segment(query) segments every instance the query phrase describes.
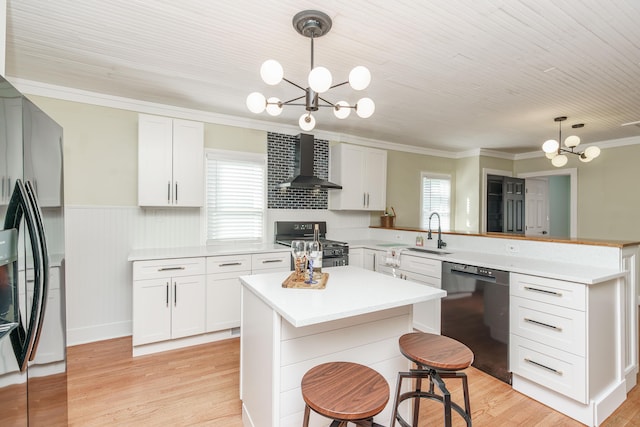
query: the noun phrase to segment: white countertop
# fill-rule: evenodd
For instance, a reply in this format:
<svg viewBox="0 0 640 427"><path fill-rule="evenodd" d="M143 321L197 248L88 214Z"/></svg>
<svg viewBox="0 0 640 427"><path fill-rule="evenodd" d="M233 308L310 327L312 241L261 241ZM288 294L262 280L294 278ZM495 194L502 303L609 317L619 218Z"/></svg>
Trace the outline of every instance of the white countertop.
<svg viewBox="0 0 640 427"><path fill-rule="evenodd" d="M329 274L326 289L306 289L284 288L281 285L291 272L281 272L244 276L240 277L241 283L295 327L306 326L349 317L441 298L447 295L445 291L420 284L400 279L352 266L323 268L323 271Z"/></svg>
<svg viewBox="0 0 640 427"><path fill-rule="evenodd" d="M349 242L351 248L362 247L377 250L385 251L393 247L400 249L403 254L434 259L456 263L472 265L518 273L543 277L586 284L590 285L604 282L613 279L624 276L626 272L618 269L606 268L587 265L582 265L514 256L492 254L488 253L459 251L455 249L444 249L442 254L432 254L409 250L409 245L395 244L391 242L369 241L359 241Z"/></svg>
<svg viewBox="0 0 640 427"><path fill-rule="evenodd" d="M137 249L129 253L128 261L155 260L173 258L182 258L201 257L223 255L229 255L276 252L289 252L291 248L278 244L270 243L268 244L237 244L215 245L200 246L190 247L146 249Z"/></svg>

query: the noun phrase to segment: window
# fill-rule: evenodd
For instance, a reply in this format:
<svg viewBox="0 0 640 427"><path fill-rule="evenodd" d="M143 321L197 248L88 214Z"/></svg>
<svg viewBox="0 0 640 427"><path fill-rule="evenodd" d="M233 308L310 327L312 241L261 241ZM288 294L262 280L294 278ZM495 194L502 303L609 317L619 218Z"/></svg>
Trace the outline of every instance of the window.
<svg viewBox="0 0 640 427"><path fill-rule="evenodd" d="M219 150L206 150L206 223L207 243L219 243L233 241L258 242L263 240L265 227L266 205L265 201L266 175L266 156L262 154L248 153Z"/></svg>
<svg viewBox="0 0 640 427"><path fill-rule="evenodd" d="M428 229L429 217L433 212L437 212L440 217L442 231L450 231L451 211L451 177L448 175L441 175L422 172L421 175L421 228ZM435 217L432 222L433 228L437 227L437 221Z"/></svg>

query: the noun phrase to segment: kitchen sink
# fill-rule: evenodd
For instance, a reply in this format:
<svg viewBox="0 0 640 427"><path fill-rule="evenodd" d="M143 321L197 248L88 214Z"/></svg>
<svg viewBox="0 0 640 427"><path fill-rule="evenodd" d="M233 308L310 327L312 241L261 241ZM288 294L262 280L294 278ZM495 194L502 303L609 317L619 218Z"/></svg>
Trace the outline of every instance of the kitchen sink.
<svg viewBox="0 0 640 427"><path fill-rule="evenodd" d="M444 251L440 249L432 249L416 247L409 247L408 250L425 253L439 255L447 255L452 253L450 252Z"/></svg>

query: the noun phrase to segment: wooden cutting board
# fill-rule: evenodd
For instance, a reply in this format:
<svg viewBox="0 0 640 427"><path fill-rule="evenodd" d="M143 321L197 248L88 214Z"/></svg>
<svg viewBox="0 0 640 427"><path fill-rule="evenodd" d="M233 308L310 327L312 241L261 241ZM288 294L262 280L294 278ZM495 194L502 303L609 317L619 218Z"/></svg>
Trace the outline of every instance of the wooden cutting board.
<svg viewBox="0 0 640 427"><path fill-rule="evenodd" d="M295 280L294 278L296 274L294 271L290 276L289 275L282 284L283 289L284 288L309 289L325 289L326 285L329 275L328 273L321 273L321 276L317 279L315 284L308 284L301 280Z"/></svg>

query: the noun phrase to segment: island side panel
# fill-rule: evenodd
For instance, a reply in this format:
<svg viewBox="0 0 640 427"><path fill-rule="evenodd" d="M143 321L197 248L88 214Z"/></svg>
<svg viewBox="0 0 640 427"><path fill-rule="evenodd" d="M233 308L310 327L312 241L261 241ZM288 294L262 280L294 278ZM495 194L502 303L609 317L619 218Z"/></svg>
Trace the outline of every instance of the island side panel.
<svg viewBox="0 0 640 427"><path fill-rule="evenodd" d="M282 427L299 427L302 423L304 406L300 386L302 377L307 370L319 364L331 361L349 361L369 366L383 375L390 386L390 399L384 411L375 418L376 422L388 426L398 372L409 369L409 362L399 351L398 340L401 335L412 331L412 313L411 306L405 306L304 327L296 328L286 321L282 321L280 372L279 404L280 420L278 425ZM327 426L327 419L312 413L310 427Z"/></svg>
<svg viewBox="0 0 640 427"><path fill-rule="evenodd" d="M274 410L274 404L276 397L274 391L278 389L278 379L276 365L278 367L280 334L280 316L252 292L245 287L242 287L241 342L240 390L242 403L242 418L244 427L269 427L278 425L275 421L278 412Z"/></svg>

